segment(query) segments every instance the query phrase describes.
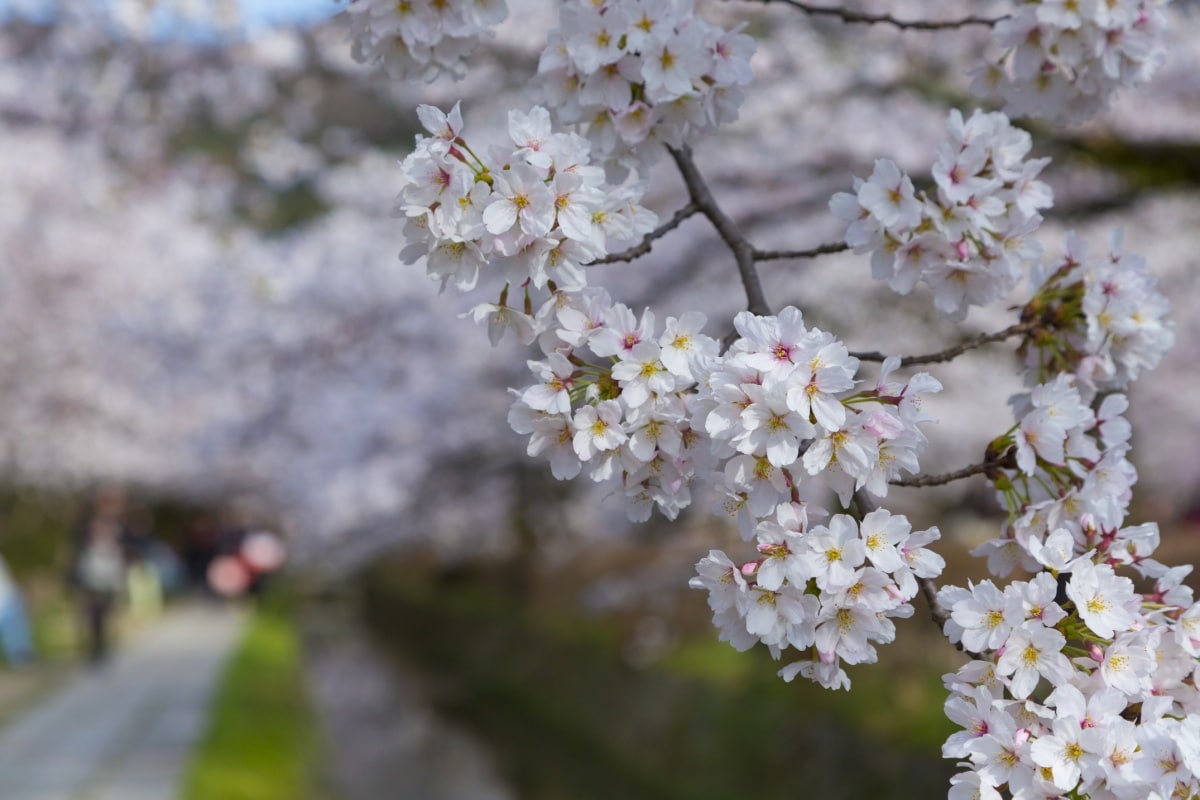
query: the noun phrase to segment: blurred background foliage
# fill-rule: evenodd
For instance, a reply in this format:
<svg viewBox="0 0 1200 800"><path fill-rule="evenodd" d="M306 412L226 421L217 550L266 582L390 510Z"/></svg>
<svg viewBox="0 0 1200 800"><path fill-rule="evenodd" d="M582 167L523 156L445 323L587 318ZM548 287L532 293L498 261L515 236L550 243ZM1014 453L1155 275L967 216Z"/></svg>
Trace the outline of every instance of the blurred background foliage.
<svg viewBox="0 0 1200 800"><path fill-rule="evenodd" d="M376 642L397 679L415 673L425 704L479 739L518 798L939 797L953 768L937 756L952 725L942 714L941 676L961 662L919 608L876 664L852 669L849 694L782 682L766 653L738 654L716 638L702 594L685 588L695 562L711 547L735 547L737 539L700 504L677 523L630 527L588 487L557 482L524 455L502 419L522 356L515 348L493 351L420 274L394 263L402 243L387 208L397 186L393 166L417 132L414 105L465 96L474 130L500 129L505 110L521 105L547 15L517 14L463 84L403 87L349 63L339 23L224 45L100 38L81 45L53 24L9 21L0 32L8 79L0 89L0 156L13 178L0 235L13 266L54 276L37 294L3 288L0 383L7 391L0 426L7 460L0 500L0 550L27 597L43 662L67 665L79 655L78 617L64 583L72 538L88 487L103 479L134 486L133 524L176 546L189 519L246 493L284 521L298 557L283 603L257 612L219 690L211 731L190 774L186 800L327 800L333 755L305 670L340 640L313 632L329 619ZM697 150L724 202L762 245L821 242L833 236L824 203L884 153L924 171L948 101L963 101L962 67L977 46L967 39L912 40L783 13L753 18L749 31L762 38L762 83L741 124ZM1177 309L1179 348L1134 397L1137 455L1146 477L1132 518L1164 524L1163 561L1195 560L1198 410L1193 400L1198 300L1194 275L1200 166L1196 95L1198 25L1182 3L1176 61L1159 85L1160 116L1126 104L1103 123L1065 133L1035 129L1038 154L1053 154L1058 208L1048 230L1078 223L1096 237L1119 221L1160 270ZM927 300L864 287L865 264L845 258L765 272L774 301L802 297L816 323L854 335L864 347L932 351L962 333L931 318ZM667 309L690 308L692 292L724 323L741 301L727 262L704 234L684 228L638 267L603 276L631 302L661 298ZM930 470L969 464L1000 429L1010 356L994 350L967 361L949 392ZM1001 522L992 496L977 484L934 493L894 492L916 527L940 524L951 583L985 577L966 549ZM0 722L61 676L47 678L0 672ZM654 173L650 198L664 216L680 204L674 176ZM62 305L74 288L113 275L79 305ZM712 3L705 12L744 18L759 11ZM49 243L83 231L77 251L55 252ZM56 344L75 325L85 343ZM178 279L160 295L153 290L164 274ZM989 330L1004 311L971 322Z"/></svg>

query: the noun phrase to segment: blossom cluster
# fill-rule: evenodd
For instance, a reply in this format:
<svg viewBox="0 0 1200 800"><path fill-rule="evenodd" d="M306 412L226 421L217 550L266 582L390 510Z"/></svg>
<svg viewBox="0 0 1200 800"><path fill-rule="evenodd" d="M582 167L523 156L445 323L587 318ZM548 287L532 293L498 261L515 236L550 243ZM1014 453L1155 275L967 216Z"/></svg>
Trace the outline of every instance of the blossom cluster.
<svg viewBox="0 0 1200 800"><path fill-rule="evenodd" d="M952 611L946 633L975 658L945 679L950 693L945 713L965 730L949 737L942 752L970 770L956 777L949 797L1029 797L1154 798L1193 797L1200 788L1200 697L1195 684L1200 641L1200 607L1182 581L1192 567L1167 568L1147 555L1157 542L1157 528L1140 536L1144 548L1132 563L1142 578L1153 581L1153 591L1140 595L1129 578L1118 574L1099 547L1063 562L1064 551L1052 546L1043 571L1030 580L1009 583L1002 591L987 580L968 589L947 586L938 596L942 605Z"/></svg>
<svg viewBox="0 0 1200 800"><path fill-rule="evenodd" d="M889 481L919 469L918 458L927 440L919 425L930 418L919 411L922 397L941 390L941 384L923 372L904 384L887 380L897 363L887 363L875 388L855 391L858 363L830 333L805 327L800 312L792 306L769 318L741 312L734 321L739 337L722 356L717 341L701 333L705 319L698 311L667 319L660 334L652 311L638 315L600 290L561 294L545 306L554 314L539 342L547 358L528 362L538 382L518 391L509 422L517 432L530 436L528 453L548 458L556 478L573 478L587 463L592 480L619 482L632 519L645 519L655 504L671 519L691 501L689 485L697 477L717 485L721 509L736 518L745 538L750 538L757 522L796 498L803 475L818 476L847 503L858 488L885 497Z"/></svg>
<svg viewBox="0 0 1200 800"><path fill-rule="evenodd" d="M1125 395L1114 391L1126 387L1141 369L1155 366L1173 339L1170 324L1165 318L1167 301L1155 288L1141 257L1119 253L1120 236L1114 236L1112 252L1107 258L1090 261L1079 238L1069 234L1064 262L1049 273L1022 315L1038 324L1024 346L1026 380L1033 388L1011 399L1018 423L989 446L995 467L991 477L1011 516L1002 536L981 546L976 554L987 555L992 573L1005 576L1017 565L1036 570L1045 565L1049 536L1066 528L1076 541L1071 557L1096 547L1111 563L1133 563L1143 529L1122 529L1137 473L1129 459L1131 428L1122 415L1129 405Z"/></svg>
<svg viewBox="0 0 1200 800"><path fill-rule="evenodd" d="M717 341L701 333L705 318L696 311L667 319L661 333L650 310L640 316L598 289L560 294L552 304L554 319L539 339L545 358L527 362L538 381L514 392L509 425L529 438L527 453L549 459L555 478L572 479L587 466L590 478L618 486L631 519L644 521L656 506L670 519L691 502L691 481L701 478L717 484L723 510L736 518L745 539L757 539L761 560L738 568L717 551L699 563L693 586L707 589L723 637L742 650L761 640L776 654L788 645L813 655L784 669L787 680L799 673L832 688L849 685L840 665L875 661L873 642L888 643L896 633L889 617L909 616L918 580L939 575L943 561L923 547L939 537L936 529L913 534L907 520L880 509L864 518L862 529L849 515L835 516L827 528L806 529L808 509L798 498L803 475L817 476L847 504L857 489L882 497L902 470L915 473L926 438L918 425L931 419L919 410L923 397L942 388L939 382L922 372L904 384L889 379L899 359L888 359L874 388L856 390L859 363L831 333L805 327L800 311L790 306L774 317L741 312L734 321L739 337L722 356Z"/></svg>
<svg viewBox="0 0 1200 800"><path fill-rule="evenodd" d="M465 60L474 50L479 37L504 20L508 14L505 0L351 0L347 8L352 24L352 55L357 61L381 65L391 77L401 79L419 78L430 82L445 72L460 79L466 72Z"/></svg>
<svg viewBox="0 0 1200 800"><path fill-rule="evenodd" d="M1026 381L1032 388L1011 399L1018 423L988 447L995 467L990 475L1011 517L1002 535L978 547L976 555L987 555L989 571L1002 577L1018 566L1035 571L1045 565L1052 534L1069 557L1097 548L1110 563L1134 563L1134 554L1145 550L1145 527L1122 528L1138 473L1129 459L1131 428L1123 416L1129 401L1121 391L1143 370L1155 366L1174 340L1165 298L1158 291L1142 257L1120 252L1121 235L1113 234L1109 255L1090 260L1083 242L1072 233L1067 238L1063 262L1034 276L1039 288L1021 316L1037 325L1023 346ZM1065 548L1064 529L1072 534L1075 549Z"/></svg>
<svg viewBox="0 0 1200 800"><path fill-rule="evenodd" d="M1122 233L1114 231L1107 254L1091 257L1084 241L1072 233L1065 242L1063 259L1051 268L1034 274L1038 292L1026 309L1030 318L1055 318L1058 336L1026 349L1026 368L1043 373L1050 367L1075 374L1081 385L1091 392L1123 390L1145 369L1154 368L1175 340L1170 321L1166 319L1168 306L1142 256L1122 252Z"/></svg>
<svg viewBox="0 0 1200 800"><path fill-rule="evenodd" d="M1122 415L1129 405L1124 395L1114 393L1157 362L1172 339L1164 301L1139 258L1121 253L1118 234L1107 258L1089 260L1080 239L1070 235L1063 263L1047 270L1022 317L1038 325L1024 348L1028 390L1012 398L1017 424L988 447L993 462L989 475L1010 515L1003 534L978 548L993 575L1006 576L1019 566L1035 577L999 588L989 580L967 587L943 586L937 601L949 615L944 632L974 658L955 674L946 676L948 717L966 729L948 739L943 752L969 770L955 777L950 797L1025 797L1158 798L1194 796L1200 785L1200 697L1195 684L1200 640L1200 610L1183 580L1192 567L1168 567L1151 557L1160 540L1156 524L1125 524L1137 472L1129 460L1131 428ZM1130 570L1154 588L1142 594L1120 570Z"/></svg>
<svg viewBox="0 0 1200 800"><path fill-rule="evenodd" d="M748 537L756 521L772 513L777 504L791 500L803 474L820 477L847 506L854 491L863 489L878 497L886 496L889 481L900 477L901 470L915 473L927 439L918 426L931 419L919 410L923 396L942 390L939 381L921 372L904 385L887 381L899 361L886 362L877 386L856 391L859 362L833 334L804 326L801 312L790 306L776 316L762 317L743 311L734 320L739 337L722 357L711 362L695 403L694 427L710 437L714 453L725 466L715 481L724 498L722 507L736 515L743 535Z"/></svg>
<svg viewBox="0 0 1200 800"><path fill-rule="evenodd" d="M576 478L586 463L591 480L617 483L623 493L630 519L646 520L656 505L671 520L691 502L690 484L709 456L691 422L696 383L703 377L702 364L717 353L719 342L701 333L706 317L695 311L668 318L659 332L653 312L647 310L639 317L624 304L613 303L606 291L591 289L578 293L562 293L546 307L553 310L546 332L539 340L546 358L527 362L538 382L514 392L516 398L509 415L509 423L518 434L529 435L528 454L548 458L556 479Z"/></svg>
<svg viewBox="0 0 1200 800"><path fill-rule="evenodd" d="M845 513L833 516L827 526L808 527L808 509L800 503L784 503L754 530L759 558L739 565L717 549L699 562L690 586L707 590L714 623L721 631L721 638L743 652L761 641L777 659L789 647L809 656L784 667L779 674L790 681L798 674L831 689L851 687L842 664L874 663L878 657L873 643L887 644L895 639L895 626L890 619L911 617L919 578L933 578L941 573L945 561L924 547L941 537L937 527L914 533L907 519L882 509L866 514L860 523Z"/></svg>
<svg viewBox="0 0 1200 800"><path fill-rule="evenodd" d="M589 163L589 143L577 134L553 132L548 111L536 106L529 113L510 111L508 129L512 147L495 147L486 158L478 156L462 137L463 122L458 104L447 114L431 106L419 106L418 114L429 136L418 137L416 149L401 163L404 182L396 209L405 219L406 246L400 258L411 265L424 257L428 275L463 292L473 290L483 275L499 293L498 301L475 308L476 319L488 321L493 344L505 330L514 329L526 344L535 336L534 308L550 301L553 291L578 292L587 285L582 266L608 253L610 241L634 240L655 227L656 215L639 205L643 187L637 181L614 187L606 184L603 170ZM509 305L510 288L524 293L516 305Z"/></svg>
<svg viewBox="0 0 1200 800"><path fill-rule="evenodd" d="M859 253L871 253L872 274L878 280L886 280L893 290L906 295L922 280L933 289L936 308L949 319L962 320L971 305L982 305L1006 296L1020 281L1025 267L1041 257L1041 246L1031 237L1042 222L1038 210L1052 205L1052 194L1048 186L1037 177L1050 159L1025 159L1032 146L1030 134L1013 126L1004 114L976 112L966 121L958 110L951 111L947 123L947 138L940 143L932 172L937 192L916 191L912 179L889 160L879 159L869 180L855 179L855 193L836 193L829 204L834 215L848 223L845 242Z"/></svg>
<svg viewBox="0 0 1200 800"><path fill-rule="evenodd" d="M993 451L1007 451L1006 467L997 468L992 478L1011 517L1001 536L979 547L975 554L988 556L989 571L1004 577L1016 566L1036 571L1052 563L1057 569L1076 555L1094 548L1112 563L1131 563L1144 546L1139 541L1144 532L1138 528L1122 529L1137 473L1129 459L1131 427L1121 415L1128 405L1125 395L1107 395L1094 410L1084 403L1071 377L1061 372L1056 378L1014 398L1019 420L1013 431L992 443Z"/></svg>
<svg viewBox="0 0 1200 800"><path fill-rule="evenodd" d="M927 440L918 425L931 419L919 410L924 396L941 390L940 382L922 372L903 384L888 380L899 359L888 359L874 388L856 390L859 363L832 334L805 326L799 310L789 307L769 318L742 311L734 321L739 336L722 358L709 359L694 402L693 429L707 435L718 468L713 475L726 512L736 516L744 538L755 541L761 558L738 566L718 550L699 562L692 587L706 589L722 638L741 651L761 640L777 658L788 645L811 655L780 671L788 681L800 674L831 689L850 686L841 664L870 663L877 657L872 643L889 643L896 633L890 617L910 617L918 579L940 575L943 560L923 547L940 537L936 528L913 534L907 519L879 509L864 516L861 527L850 515L835 515L826 527L808 528L809 508L800 501L798 490L804 476L819 477L847 507L857 490L885 497L889 483L903 471L919 472L918 458Z"/></svg>
<svg viewBox="0 0 1200 800"><path fill-rule="evenodd" d="M613 158L626 166L635 166L658 154L662 143L678 147L720 124L736 119L742 100L741 88L753 79L749 62L756 44L738 28L726 31L696 16L691 0L660 2L653 0L571 0L562 6L559 29L552 34L538 64L544 91L560 122L580 125L593 145L597 160Z"/></svg>
<svg viewBox="0 0 1200 800"><path fill-rule="evenodd" d="M1169 0L1036 0L1019 4L1012 15L995 24L992 41L1003 51L1003 55L977 69L972 89L977 96L1002 98L1007 112L1015 116L1033 116L1069 123L1084 122L1107 108L1114 93L1121 87L1131 87L1148 81L1164 59L1163 40L1167 25L1164 9Z"/></svg>

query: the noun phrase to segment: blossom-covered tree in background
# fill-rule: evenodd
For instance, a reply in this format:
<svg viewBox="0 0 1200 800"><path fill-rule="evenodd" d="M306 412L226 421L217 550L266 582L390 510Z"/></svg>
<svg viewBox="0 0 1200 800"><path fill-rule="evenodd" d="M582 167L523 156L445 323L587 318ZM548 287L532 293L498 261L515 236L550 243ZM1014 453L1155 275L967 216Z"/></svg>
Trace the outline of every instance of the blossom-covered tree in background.
<svg viewBox="0 0 1200 800"><path fill-rule="evenodd" d="M418 139L398 168L372 153L368 118L290 142L263 113L304 121L304 79L280 102L274 75L307 56L333 74L357 74L328 42L282 43L255 81L223 82L201 53L173 90L138 101L121 95L142 64L114 48L92 87L41 100L12 91L4 103L44 137L70 143L72 127L110 133L87 157L100 177L83 187L30 177L46 197L20 198L6 240L53 256L54 270L12 271L3 301L15 321L43 296L80 324L70 338L45 337L40 354L79 367L60 380L25 380L29 366L10 365L16 407L8 455L14 471L51 480L69 455L83 474L115 471L149 480L249 482L262 487L312 538L365 526L374 508L393 538L415 518L422 469L455 453L513 452L513 438L494 443L504 418L555 479L586 477L634 520L677 516L697 503L733 520L746 542L742 553L709 552L696 569L722 637L741 650L761 643L786 662L780 674L848 688L844 664L870 663L923 592L940 627L972 660L947 680L947 716L964 727L943 750L964 765L951 797L1169 797L1197 791L1194 605L1181 568L1154 561L1158 527L1126 520L1135 480L1126 391L1162 360L1174 334L1153 261L1125 252L1121 234L1063 235L1042 217L1123 194L1109 176L1078 162L1056 180L1057 157L1097 145L1057 125L1091 119L1113 103L1129 137L1187 129L1187 60L1150 83L1165 54L1196 57L1193 21L1154 2L988 4L987 15L964 16L954 3L828 7L781 1L764 9L650 0L568 4L536 17L514 5L523 22L497 49L530 53L515 80L536 85L533 98L495 91L500 70L475 43L505 18L503 3L356 2L347 8L353 55L395 77L461 77L441 89L376 88L420 93ZM1008 513L1006 525L978 550L994 579L963 587L939 586L938 526L914 531L895 488L943 485L982 475ZM179 173L212 193L205 204L173 178L136 184L144 198L121 225L96 225L90 209L122 196L125 169L153 174L155 141L128 142L142 120L177 115L179 131L192 129L199 106L227 127L252 124L256 148L238 154L253 181L198 157ZM239 203L250 217L289 192L329 207L297 233L262 244L233 219L181 241L180 220ZM1149 240L1137 227L1186 225L1186 197L1121 209L1129 240ZM49 413L87 428L78 445L55 441L49 457L20 432ZM394 254L471 299L430 314L431 293L392 261ZM100 464L89 447L96 429L112 431L123 458ZM33 171L39 140L18 135L11 168ZM93 54L65 24L44 52ZM399 183L399 222L363 220ZM12 330L11 359L29 358L36 318ZM463 391L489 370L501 371L513 393ZM1016 340L1012 369L977 356L986 345ZM109 280L143 301L106 315ZM7 68L52 77L59 64L29 56ZM122 247L131 254L112 269L80 268ZM455 314L484 325L491 344L467 337ZM164 476L159 452L183 441L173 475ZM487 510L490 487L473 477L466 488ZM197 369L184 379L173 366L190 356ZM1162 113L1138 115L1140 97ZM149 407L160 430L140 427ZM1003 583L1018 568L1033 578Z"/></svg>

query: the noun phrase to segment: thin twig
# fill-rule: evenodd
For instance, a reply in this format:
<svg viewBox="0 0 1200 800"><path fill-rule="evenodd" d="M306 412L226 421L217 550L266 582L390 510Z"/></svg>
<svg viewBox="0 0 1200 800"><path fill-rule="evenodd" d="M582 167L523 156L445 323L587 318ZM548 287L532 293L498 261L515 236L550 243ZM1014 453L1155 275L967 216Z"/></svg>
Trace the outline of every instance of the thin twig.
<svg viewBox="0 0 1200 800"><path fill-rule="evenodd" d="M816 257L822 255L844 252L850 249L846 243L831 243L806 250L784 251L765 251L754 249L753 254L756 261L790 259L803 259Z"/></svg>
<svg viewBox="0 0 1200 800"><path fill-rule="evenodd" d="M678 227L682 222L700 211L695 203L691 202L677 211L670 220L646 235L639 244L620 252L612 254L589 263L587 266L631 261L651 252L653 242Z"/></svg>
<svg viewBox="0 0 1200 800"><path fill-rule="evenodd" d="M905 487L926 487L944 485L962 479L985 473L997 465L989 462L984 463L974 464L953 472L937 475L929 475L910 478L902 478L890 482L891 485Z"/></svg>
<svg viewBox="0 0 1200 800"><path fill-rule="evenodd" d="M900 366L938 363L953 360L964 353L989 343L1003 341L1014 336L1023 335L1035 329L1036 322L1020 322L995 333L983 334L952 347L931 354L901 357ZM868 352L853 352L849 354L861 361L882 362L889 356L876 350Z"/></svg>
<svg viewBox="0 0 1200 800"><path fill-rule="evenodd" d="M692 202L702 214L710 220L722 239L733 253L746 294L748 303L748 310L757 315L765 316L771 314L755 265L755 252L753 247L734 223L717 204L710 190L692 159L690 148L685 145L681 148L667 147L680 171Z"/></svg>
<svg viewBox="0 0 1200 800"><path fill-rule="evenodd" d="M975 25L992 26L1006 17L993 18L977 16L969 16L951 20L936 21L922 20L901 20L886 14L872 14L853 11L839 7L820 6L801 0L758 0L765 5L774 2L779 2L811 15L823 15L836 17L847 23L880 24L891 25L902 30L919 30L928 31L954 29Z"/></svg>

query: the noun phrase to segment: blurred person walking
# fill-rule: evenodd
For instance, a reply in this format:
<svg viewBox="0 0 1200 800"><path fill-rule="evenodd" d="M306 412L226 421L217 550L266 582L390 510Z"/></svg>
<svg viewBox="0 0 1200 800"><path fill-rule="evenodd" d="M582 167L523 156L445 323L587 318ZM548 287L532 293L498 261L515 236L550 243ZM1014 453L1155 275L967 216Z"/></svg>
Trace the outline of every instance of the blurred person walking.
<svg viewBox="0 0 1200 800"><path fill-rule="evenodd" d="M110 618L119 597L126 586L126 571L133 538L124 523L126 501L124 491L115 487L105 487L95 491L89 512L78 527L76 537L76 554L72 569L72 580L78 590L86 634L88 659L94 665L101 664L108 655Z"/></svg>

